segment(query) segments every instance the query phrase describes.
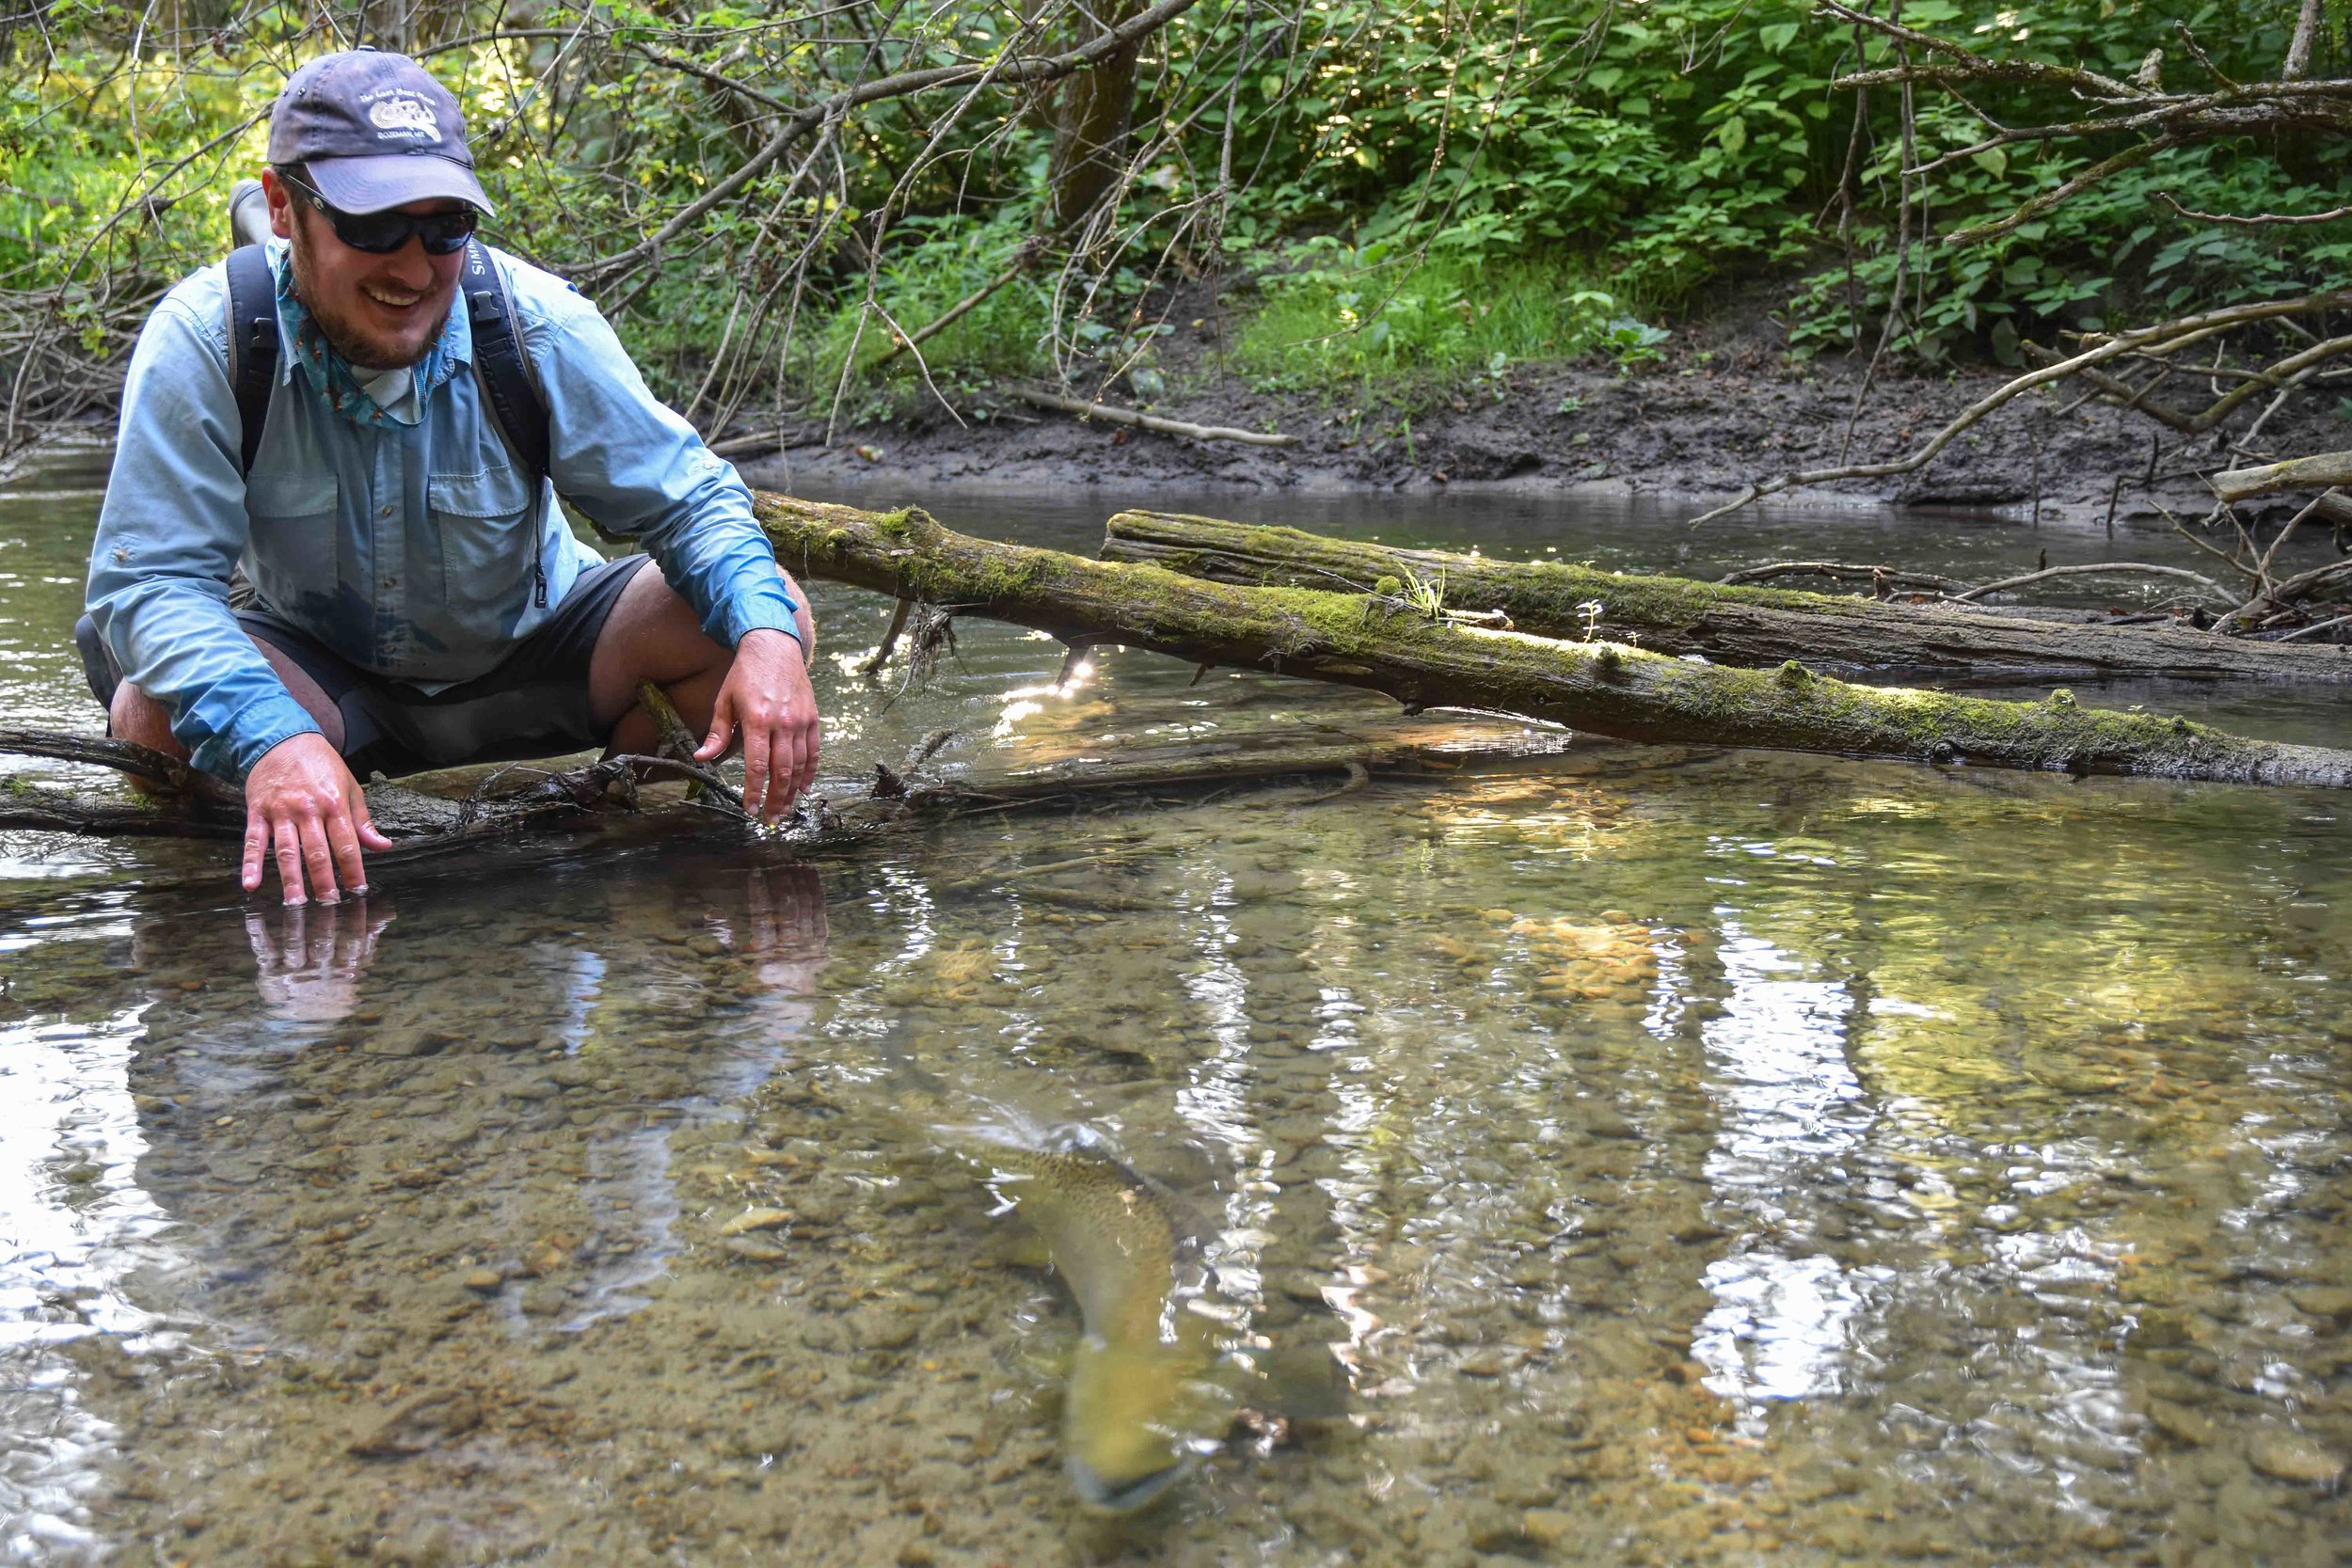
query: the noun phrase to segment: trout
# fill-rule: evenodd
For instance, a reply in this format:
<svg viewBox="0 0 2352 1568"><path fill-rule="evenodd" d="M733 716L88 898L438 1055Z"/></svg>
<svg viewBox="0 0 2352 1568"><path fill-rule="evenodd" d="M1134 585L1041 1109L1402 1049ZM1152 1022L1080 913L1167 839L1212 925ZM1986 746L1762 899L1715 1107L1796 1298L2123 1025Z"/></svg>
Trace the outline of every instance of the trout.
<svg viewBox="0 0 2352 1568"><path fill-rule="evenodd" d="M1212 1378L1217 1356L1212 1325L1184 1306L1177 1287L1191 1243L1158 1191L1115 1157L1097 1135L1073 1128L1043 1141L1025 1140L995 1128L944 1129L958 1155L980 1170L994 1191L1038 1235L1079 1308L1083 1328L1069 1374L1064 1409L1064 1466L1082 1503L1093 1513L1120 1513L1142 1508L1164 1494L1216 1443L1232 1414Z"/></svg>

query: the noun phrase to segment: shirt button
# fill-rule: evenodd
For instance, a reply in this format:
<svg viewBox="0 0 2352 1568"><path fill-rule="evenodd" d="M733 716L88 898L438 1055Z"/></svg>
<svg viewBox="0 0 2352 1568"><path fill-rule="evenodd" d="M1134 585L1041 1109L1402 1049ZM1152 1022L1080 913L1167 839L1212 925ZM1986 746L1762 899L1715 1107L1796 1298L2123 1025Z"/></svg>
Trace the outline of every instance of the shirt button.
<svg viewBox="0 0 2352 1568"><path fill-rule="evenodd" d="M392 515L393 509L390 505L386 505L380 509L379 515L383 517L389 517Z"/></svg>

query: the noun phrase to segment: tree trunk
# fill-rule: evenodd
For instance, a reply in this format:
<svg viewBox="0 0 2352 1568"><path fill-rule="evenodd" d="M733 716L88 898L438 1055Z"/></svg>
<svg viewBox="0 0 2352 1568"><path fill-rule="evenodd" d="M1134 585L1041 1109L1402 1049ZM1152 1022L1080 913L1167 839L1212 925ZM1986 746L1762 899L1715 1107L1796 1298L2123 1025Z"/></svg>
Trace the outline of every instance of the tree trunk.
<svg viewBox="0 0 2352 1568"><path fill-rule="evenodd" d="M1297 589L1229 587L1148 565L1110 562L960 536L915 510L885 515L760 493L755 508L781 560L805 573L1049 631L1073 646L1123 643L1200 663L1266 670L1383 691L1414 709L1439 705L1505 711L1628 740L1694 742L2019 768L2352 788L2352 752L2241 739L2178 718L2083 708L2063 691L2034 705L1931 691L1862 688L1815 674L1792 661L1766 673L1697 663L1615 642L1566 642L1422 616L1382 596Z"/></svg>
<svg viewBox="0 0 2352 1568"><path fill-rule="evenodd" d="M1136 39L1062 83L1057 95L1055 135L1048 166L1049 226L1054 233L1067 235L1083 223L1117 182L1132 125L1136 66L1142 40ZM1106 8L1076 10L1074 44L1132 20L1143 8L1143 0L1116 0Z"/></svg>
<svg viewBox="0 0 2352 1568"><path fill-rule="evenodd" d="M2257 642L2184 628L2052 623L1957 606L1904 606L1863 598L1614 573L1560 562L1510 562L1468 555L1351 543L1292 530L1132 510L1110 518L1103 556L1109 561L1152 563L1220 582L1372 592L1382 578L1441 586L1445 609L1503 612L1518 630L1581 641L1589 631L1675 656L1696 654L1725 663L1758 666L1792 658L1847 669L1907 669L1954 674L2083 678L2107 675L2352 681L2352 647ZM1601 607L1596 623L1586 606Z"/></svg>

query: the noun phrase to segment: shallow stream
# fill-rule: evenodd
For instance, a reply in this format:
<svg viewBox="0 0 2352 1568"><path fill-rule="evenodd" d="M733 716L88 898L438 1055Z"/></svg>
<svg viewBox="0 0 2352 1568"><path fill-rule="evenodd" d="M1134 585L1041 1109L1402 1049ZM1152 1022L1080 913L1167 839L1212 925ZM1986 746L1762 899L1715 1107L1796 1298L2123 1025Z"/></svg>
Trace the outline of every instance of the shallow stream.
<svg viewBox="0 0 2352 1568"><path fill-rule="evenodd" d="M237 896L219 847L0 835L0 1559L168 1563L1176 1563L2340 1561L2352 1533L2352 847L2338 797L1596 744L1492 721L1426 715L1411 733L1461 754L1451 773L1274 783L1092 810L992 814L806 864L710 832L619 832L387 874L365 906L291 911ZM1257 1370L1229 1441L1159 1508L1125 1521L1084 1517L1059 1470L1061 1374L1077 1323L1067 1294L928 1128L940 1119L1095 1128L1195 1217L1228 1370ZM855 677L887 606L819 587L830 778L839 790L943 726L951 769L1302 734L1402 735L1391 705L1108 650L1064 693L1057 644L976 623L927 689ZM1421 543L1708 573L1784 553L1883 562L1971 576L2099 557L2187 562L2185 545L1993 521L1788 514L1693 535L1669 512L1585 512L1528 500L1068 495L928 497L950 525L1089 550L1109 510L1143 503ZM95 727L65 649L95 497L68 470L0 502L0 707L17 721ZM2343 694L2140 687L2095 693L2285 737L2352 744Z"/></svg>

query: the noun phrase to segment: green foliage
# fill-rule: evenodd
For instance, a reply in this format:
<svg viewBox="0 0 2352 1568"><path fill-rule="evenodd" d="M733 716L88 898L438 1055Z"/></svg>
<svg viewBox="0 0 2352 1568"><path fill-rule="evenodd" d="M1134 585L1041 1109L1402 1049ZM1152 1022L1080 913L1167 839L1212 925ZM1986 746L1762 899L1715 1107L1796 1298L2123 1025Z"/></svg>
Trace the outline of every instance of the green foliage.
<svg viewBox="0 0 2352 1568"><path fill-rule="evenodd" d="M2026 143L1963 155L1984 133L1974 112L1930 87L1916 90L1919 155L1955 157L1911 190L1911 236L1901 243L1898 93L1873 90L1860 124L1839 75L1895 63L1892 46L1791 0L1324 0L1295 7L1204 0L1152 40L1137 80L1137 160L1112 238L1059 274L1043 265L924 345L924 362L944 381L1047 372L1055 341L1120 364L1141 356L1170 277L1237 265L1262 286L1234 352L1260 379L1336 388L1391 378L1499 379L1525 361L1593 354L1627 363L1658 354L1661 321L1717 281L1768 270L1803 278L1788 325L1801 354L1870 341L1898 285L1908 304L1899 347L1923 358L2018 356L2020 340L2352 280L2352 225L2223 230L2173 215L2156 194L2205 211L2313 212L2352 202L2352 152L2343 141L2213 143L2162 153L1996 240L1951 246L1944 236L1999 217L2129 144L2122 139ZM730 407L747 389L829 399L854 343L853 388L898 396L918 382L911 356L876 371L890 331L866 299L912 332L1000 272L1045 207L1055 90L954 89L866 103L831 136L810 179L796 149L662 244L660 264L606 291L604 301L666 395ZM561 271L643 242L734 173L778 123L771 104L726 92L694 71L723 73L778 103L803 105L894 71L995 56L1036 8L672 6L570 0L533 11L528 37L494 0L440 0L415 47L462 98L499 215L491 238ZM263 112L290 63L334 45L364 17L349 1L240 12L54 0L42 33L0 45L41 57L0 87L0 291L40 305L92 356L117 356L153 294L221 249L227 183L259 164ZM1903 20L1991 55L2134 75L2152 44L2168 48L2167 86L2207 86L2173 28L2185 23L2222 72L2249 81L2275 74L2296 8L2278 0L1906 0ZM2048 87L2005 81L1971 90L1976 108L2010 126L2074 118L2082 103ZM1019 47L1064 46L1094 25L1074 10ZM2342 28L2328 28L2313 74L2344 74ZM1855 146L1851 225L1838 224L1850 142Z"/></svg>
<svg viewBox="0 0 2352 1568"><path fill-rule="evenodd" d="M1602 351L1629 365L1656 356L1666 334L1634 317L1610 291L1593 286L1591 268L1572 258L1534 257L1481 264L1448 250L1416 265L1409 256L1390 258L1378 246L1359 254L1327 240L1299 246L1299 255L1327 262L1264 279L1263 301L1240 333L1233 355L1238 369L1271 387L1339 390L1367 382L1477 376L1498 385L1511 366Z"/></svg>

